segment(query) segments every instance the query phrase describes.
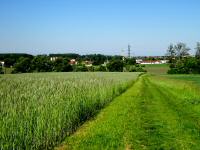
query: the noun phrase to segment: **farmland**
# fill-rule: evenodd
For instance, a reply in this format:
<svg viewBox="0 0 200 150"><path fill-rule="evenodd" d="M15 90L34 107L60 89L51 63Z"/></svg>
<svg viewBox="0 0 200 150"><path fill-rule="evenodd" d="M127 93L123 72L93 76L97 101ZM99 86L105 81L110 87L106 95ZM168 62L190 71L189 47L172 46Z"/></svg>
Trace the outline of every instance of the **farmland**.
<svg viewBox="0 0 200 150"><path fill-rule="evenodd" d="M134 149L138 150L143 149L170 149L179 150L186 149L199 150L200 138L199 134L200 130L199 124L200 116L200 75L159 75L155 73L142 75L139 73L98 73L41 73L9 75L4 75L0 76L0 88L1 112L2 118L0 123L1 149L54 149L58 150L73 149L85 149L89 150L98 149Z"/></svg>
<svg viewBox="0 0 200 150"><path fill-rule="evenodd" d="M1 111L0 129L1 149L48 149L61 142L65 136L69 135L87 119L91 117L107 104L115 97L125 91L127 87L133 84L139 74L140 73L38 73L32 74L4 75L0 76L0 113Z"/></svg>

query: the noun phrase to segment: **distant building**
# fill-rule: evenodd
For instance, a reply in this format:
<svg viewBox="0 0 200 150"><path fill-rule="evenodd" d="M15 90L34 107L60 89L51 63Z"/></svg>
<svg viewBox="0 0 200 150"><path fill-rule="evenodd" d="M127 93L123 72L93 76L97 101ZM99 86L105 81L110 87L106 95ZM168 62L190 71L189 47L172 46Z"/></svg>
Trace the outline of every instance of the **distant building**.
<svg viewBox="0 0 200 150"><path fill-rule="evenodd" d="M164 64L168 63L168 60L161 60L161 64Z"/></svg>
<svg viewBox="0 0 200 150"><path fill-rule="evenodd" d="M140 59L136 59L136 63L138 64L142 64L140 63L144 60Z"/></svg>
<svg viewBox="0 0 200 150"><path fill-rule="evenodd" d="M0 61L1 66L3 67L5 63L4 61Z"/></svg>
<svg viewBox="0 0 200 150"><path fill-rule="evenodd" d="M85 61L81 63L86 65L85 66L89 67L92 66L93 62L91 61Z"/></svg>
<svg viewBox="0 0 200 150"><path fill-rule="evenodd" d="M53 61L57 60L59 58L57 57L50 57L50 60Z"/></svg>
<svg viewBox="0 0 200 150"><path fill-rule="evenodd" d="M148 60L136 59L136 63L139 64L164 64L168 63L168 60Z"/></svg>
<svg viewBox="0 0 200 150"><path fill-rule="evenodd" d="M79 63L75 60L77 59L71 59L69 63L71 65L75 65Z"/></svg>
<svg viewBox="0 0 200 150"><path fill-rule="evenodd" d="M140 63L141 64L165 64L169 61L167 60L145 60Z"/></svg>

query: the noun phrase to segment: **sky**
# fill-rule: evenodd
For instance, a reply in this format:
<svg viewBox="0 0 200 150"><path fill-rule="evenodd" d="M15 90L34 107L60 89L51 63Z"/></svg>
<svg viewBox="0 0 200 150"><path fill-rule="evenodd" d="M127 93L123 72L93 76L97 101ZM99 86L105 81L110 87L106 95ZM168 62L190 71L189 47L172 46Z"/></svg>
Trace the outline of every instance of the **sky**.
<svg viewBox="0 0 200 150"><path fill-rule="evenodd" d="M200 41L200 0L0 0L0 53L6 53L8 52L38 54L61 53L68 53L91 54L97 53L109 55L126 55L128 44L131 44L131 55L142 56L146 55L150 56L153 55L165 55L167 47L172 43L184 42L192 49L190 53L194 53L196 42Z"/></svg>

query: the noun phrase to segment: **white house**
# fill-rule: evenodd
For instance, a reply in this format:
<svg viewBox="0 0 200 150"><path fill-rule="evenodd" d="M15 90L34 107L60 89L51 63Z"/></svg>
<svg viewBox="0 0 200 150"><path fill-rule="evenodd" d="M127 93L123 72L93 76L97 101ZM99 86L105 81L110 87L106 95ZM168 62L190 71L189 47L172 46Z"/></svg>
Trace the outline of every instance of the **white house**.
<svg viewBox="0 0 200 150"><path fill-rule="evenodd" d="M144 60L140 59L136 59L136 63L138 64L142 64L140 63Z"/></svg>
<svg viewBox="0 0 200 150"><path fill-rule="evenodd" d="M59 58L57 57L50 57L50 60L53 61L57 60Z"/></svg>
<svg viewBox="0 0 200 150"><path fill-rule="evenodd" d="M4 61L0 61L1 66L3 67L5 62Z"/></svg>
<svg viewBox="0 0 200 150"><path fill-rule="evenodd" d="M146 60L144 61L143 61L139 64L165 64L169 61L167 60Z"/></svg>

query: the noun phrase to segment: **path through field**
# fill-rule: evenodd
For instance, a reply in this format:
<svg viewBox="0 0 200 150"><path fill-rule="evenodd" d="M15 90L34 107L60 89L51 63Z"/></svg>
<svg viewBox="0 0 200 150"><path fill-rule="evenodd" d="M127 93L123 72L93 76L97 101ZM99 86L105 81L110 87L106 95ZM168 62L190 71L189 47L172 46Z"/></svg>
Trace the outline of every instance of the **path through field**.
<svg viewBox="0 0 200 150"><path fill-rule="evenodd" d="M65 149L110 149L134 149L138 150L143 149L165 149L169 150L196 149L200 149L200 97L198 91L198 87L193 87L192 85L178 81L167 79L161 79L154 77L142 76L132 87L123 94L115 99L109 106L102 110L96 118L87 122L73 135L67 138L61 146L56 148L60 150Z"/></svg>

